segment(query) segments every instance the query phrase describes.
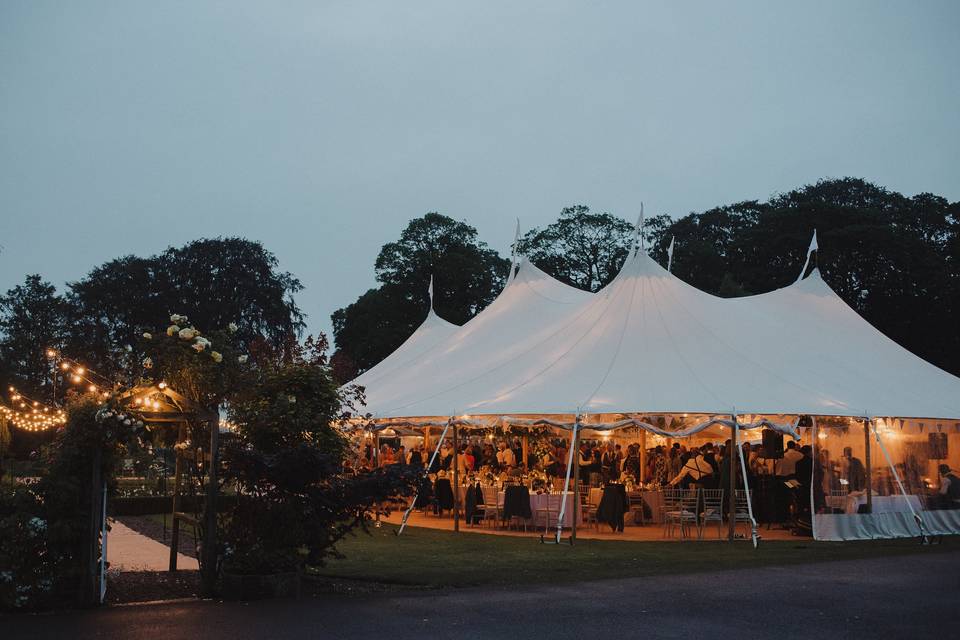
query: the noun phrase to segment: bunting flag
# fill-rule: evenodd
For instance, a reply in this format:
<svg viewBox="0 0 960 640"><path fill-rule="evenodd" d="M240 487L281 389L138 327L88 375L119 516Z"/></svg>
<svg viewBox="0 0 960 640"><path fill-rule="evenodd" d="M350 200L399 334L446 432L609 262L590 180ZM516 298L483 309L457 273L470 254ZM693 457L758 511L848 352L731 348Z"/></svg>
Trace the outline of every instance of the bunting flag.
<svg viewBox="0 0 960 640"><path fill-rule="evenodd" d="M799 283L803 278L806 273L808 266L809 266L812 254L818 249L816 230L813 230L813 235L808 250L803 268L800 273L796 283Z"/></svg>
<svg viewBox="0 0 960 640"><path fill-rule="evenodd" d="M672 260L674 251L675 243L675 236L672 236L670 245L667 250L668 258L668 266L667 268L668 272L671 272L672 266Z"/></svg>

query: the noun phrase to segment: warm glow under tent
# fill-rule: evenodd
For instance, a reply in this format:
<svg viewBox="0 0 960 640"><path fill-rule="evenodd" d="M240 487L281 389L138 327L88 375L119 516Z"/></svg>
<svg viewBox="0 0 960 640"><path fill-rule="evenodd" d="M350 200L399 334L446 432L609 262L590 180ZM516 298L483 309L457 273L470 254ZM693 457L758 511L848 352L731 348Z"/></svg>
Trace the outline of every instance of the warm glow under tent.
<svg viewBox="0 0 960 640"><path fill-rule="evenodd" d="M604 430L629 425L663 435L663 431L643 419L652 415L685 416L673 437L692 435L709 426L771 427L792 434L800 416L812 416L814 455L822 461L847 448L876 466L876 504L868 488L865 512L856 491L845 497L830 495L829 515L814 516L814 535L821 540L905 536L927 533L960 533L960 511L928 511L922 500L938 462L953 458L929 452L925 440L932 431L960 438L960 379L919 358L883 335L843 302L814 269L806 279L766 294L728 299L706 294L675 277L640 250L629 258L616 278L593 296L560 284L526 261L496 301L475 318L387 375L366 382L368 409L381 424L436 425L451 417L464 426L509 422L533 425L537 419L561 428L572 428L575 415L583 429ZM958 441L949 450L958 461ZM718 420L735 414L738 422Z"/></svg>

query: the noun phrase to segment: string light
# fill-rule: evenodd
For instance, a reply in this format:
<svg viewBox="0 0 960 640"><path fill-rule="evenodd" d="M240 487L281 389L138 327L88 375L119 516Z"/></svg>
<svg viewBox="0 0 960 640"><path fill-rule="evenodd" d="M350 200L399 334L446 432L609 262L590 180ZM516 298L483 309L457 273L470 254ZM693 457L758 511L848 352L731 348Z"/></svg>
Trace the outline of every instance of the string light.
<svg viewBox="0 0 960 640"><path fill-rule="evenodd" d="M65 424L66 420L66 413L61 409L53 409L36 401L31 400L11 386L9 387L10 399L14 406L10 407L0 403L0 413L17 428L27 431L40 432Z"/></svg>

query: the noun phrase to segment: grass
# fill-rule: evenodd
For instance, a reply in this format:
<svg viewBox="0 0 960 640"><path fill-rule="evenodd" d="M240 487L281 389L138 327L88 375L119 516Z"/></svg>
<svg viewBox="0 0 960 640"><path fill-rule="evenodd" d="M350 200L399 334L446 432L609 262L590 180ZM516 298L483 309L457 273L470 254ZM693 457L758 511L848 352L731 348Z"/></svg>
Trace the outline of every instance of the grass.
<svg viewBox="0 0 960 640"><path fill-rule="evenodd" d="M448 531L408 527L402 536L395 536L396 526L385 524L381 529L371 529L371 535L360 533L345 540L337 548L347 557L331 561L316 572L321 577L428 588L529 584L541 583L554 584L616 578L651 576L752 567L779 566L918 553L934 553L960 549L956 539L946 539L940 546L921 546L914 540L893 540L857 542L765 541L756 550L746 541L701 543L608 541L580 539L576 545L542 545L536 538L469 534L455 535Z"/></svg>

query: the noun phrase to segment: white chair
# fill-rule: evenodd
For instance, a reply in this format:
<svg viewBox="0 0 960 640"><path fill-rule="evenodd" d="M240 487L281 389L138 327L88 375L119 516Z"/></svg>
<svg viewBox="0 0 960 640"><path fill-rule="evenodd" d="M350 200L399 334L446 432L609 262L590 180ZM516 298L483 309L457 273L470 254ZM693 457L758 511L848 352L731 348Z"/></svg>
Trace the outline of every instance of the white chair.
<svg viewBox="0 0 960 640"><path fill-rule="evenodd" d="M707 524L713 522L717 523L718 538L722 537L722 525L724 517L723 510L723 499L724 491L721 489L703 489L701 492L701 500L699 506L699 519L698 536L702 539L703 531Z"/></svg>
<svg viewBox="0 0 960 640"><path fill-rule="evenodd" d="M686 538L688 534L690 525L697 527L697 507L698 491L694 489L683 490L673 489L664 490L664 537L672 537L678 529L681 538Z"/></svg>

